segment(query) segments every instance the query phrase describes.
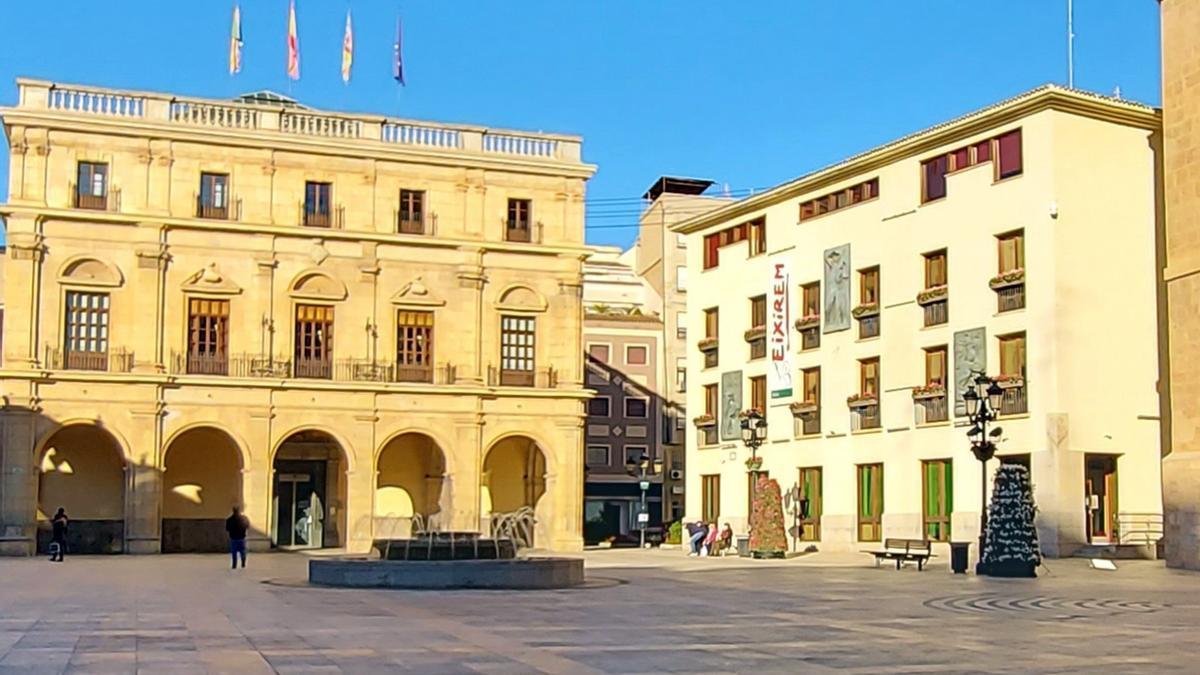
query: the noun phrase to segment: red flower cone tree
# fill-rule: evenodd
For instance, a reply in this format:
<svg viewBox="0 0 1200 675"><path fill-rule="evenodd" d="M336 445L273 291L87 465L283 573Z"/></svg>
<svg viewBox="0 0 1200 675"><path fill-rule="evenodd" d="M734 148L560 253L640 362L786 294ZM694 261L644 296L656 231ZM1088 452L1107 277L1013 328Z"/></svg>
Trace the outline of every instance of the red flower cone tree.
<svg viewBox="0 0 1200 675"><path fill-rule="evenodd" d="M763 558L783 557L786 551L786 541L781 491L777 481L761 474L756 479L756 486L750 519L750 548L754 557Z"/></svg>

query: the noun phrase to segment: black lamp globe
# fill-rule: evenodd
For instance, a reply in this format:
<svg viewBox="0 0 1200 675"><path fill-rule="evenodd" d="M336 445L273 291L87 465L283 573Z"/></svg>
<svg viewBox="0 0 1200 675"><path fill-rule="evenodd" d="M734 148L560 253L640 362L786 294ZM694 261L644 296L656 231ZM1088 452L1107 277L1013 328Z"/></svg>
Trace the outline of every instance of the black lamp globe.
<svg viewBox="0 0 1200 675"><path fill-rule="evenodd" d="M963 397L966 407L967 414L972 417L977 413L980 401L980 396L973 387L964 392Z"/></svg>
<svg viewBox="0 0 1200 675"><path fill-rule="evenodd" d="M1004 391L997 383L992 382L987 390L989 404L992 410L997 411L1000 409L1002 402Z"/></svg>

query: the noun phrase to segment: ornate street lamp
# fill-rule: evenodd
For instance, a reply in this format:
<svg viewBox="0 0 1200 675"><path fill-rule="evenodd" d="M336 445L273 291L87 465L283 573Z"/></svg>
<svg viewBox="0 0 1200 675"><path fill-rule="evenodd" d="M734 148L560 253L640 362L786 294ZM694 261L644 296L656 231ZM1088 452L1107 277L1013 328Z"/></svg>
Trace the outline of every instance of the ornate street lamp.
<svg viewBox="0 0 1200 675"><path fill-rule="evenodd" d="M648 471L652 470L655 475L660 474L662 470L662 459L656 459L652 462L644 451L639 457L628 457L626 463L627 473L639 477L640 499L640 508L638 518L638 525L640 532L640 547L644 549L646 544L645 539L645 531L649 518L647 508L647 491L649 487Z"/></svg>
<svg viewBox="0 0 1200 675"><path fill-rule="evenodd" d="M740 424L743 444L751 451L751 456L747 463L747 467L751 480L750 494L751 498L751 505L761 463L761 458L757 458L757 450L765 443L767 436L767 422L762 413L756 409L752 408L742 413Z"/></svg>
<svg viewBox="0 0 1200 675"><path fill-rule="evenodd" d="M981 508L979 542L979 560L976 567L976 574L986 574L986 568L983 562L983 552L985 547L988 517L987 502L987 462L994 457L996 450L995 440L1003 433L1000 426L988 431L988 424L999 417L1004 392L997 382L979 371L973 381L973 385L964 392L963 397L971 429L966 433L972 445L972 453L981 463Z"/></svg>

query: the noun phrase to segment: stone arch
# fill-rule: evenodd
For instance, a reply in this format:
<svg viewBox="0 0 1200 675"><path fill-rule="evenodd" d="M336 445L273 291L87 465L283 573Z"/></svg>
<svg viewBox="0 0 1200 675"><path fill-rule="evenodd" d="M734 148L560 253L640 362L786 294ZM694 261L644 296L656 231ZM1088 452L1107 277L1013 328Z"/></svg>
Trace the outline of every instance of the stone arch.
<svg viewBox="0 0 1200 675"><path fill-rule="evenodd" d="M58 274L58 282L73 285L112 287L120 287L123 283L123 276L117 266L111 263L92 256L82 255L70 257L60 268Z"/></svg>
<svg viewBox="0 0 1200 675"><path fill-rule="evenodd" d="M246 461L241 445L229 432L215 425L198 423L177 431L163 447L162 552L219 552L227 549L224 521L233 506L241 506L243 485L242 476Z"/></svg>
<svg viewBox="0 0 1200 675"><path fill-rule="evenodd" d="M302 272L296 276L289 286L289 293L293 298L305 300L336 301L341 301L348 297L347 287L339 280L321 270L311 269Z"/></svg>
<svg viewBox="0 0 1200 675"><path fill-rule="evenodd" d="M273 545L285 548L326 548L344 546L348 539L348 475L353 469L353 448L335 432L310 425L297 428L283 435L272 452L271 537Z"/></svg>
<svg viewBox="0 0 1200 675"><path fill-rule="evenodd" d="M533 312L545 312L548 306L546 298L534 288L526 284L520 283L513 283L504 288L499 294L496 304L497 309L504 311Z"/></svg>
<svg viewBox="0 0 1200 675"><path fill-rule="evenodd" d="M443 445L431 433L415 430L407 430L392 435L380 447L376 459L373 529L377 538L402 538L410 536L417 521L422 521L424 528L449 529L449 513L446 483L447 459Z"/></svg>
<svg viewBox="0 0 1200 675"><path fill-rule="evenodd" d="M533 510L536 518L534 542L545 541L548 528L548 507L550 500L546 498L549 455L542 444L529 434L511 433L499 437L492 441L484 455L483 470L481 474L480 509L481 516L490 522L492 514L509 513L527 507Z"/></svg>
<svg viewBox="0 0 1200 675"><path fill-rule="evenodd" d="M37 446L38 487L37 491L38 551L46 552L50 538L49 521L59 507L64 508L70 520L68 550L78 553L121 553L124 549L128 453L118 436L108 429L93 421L63 423L47 434Z"/></svg>

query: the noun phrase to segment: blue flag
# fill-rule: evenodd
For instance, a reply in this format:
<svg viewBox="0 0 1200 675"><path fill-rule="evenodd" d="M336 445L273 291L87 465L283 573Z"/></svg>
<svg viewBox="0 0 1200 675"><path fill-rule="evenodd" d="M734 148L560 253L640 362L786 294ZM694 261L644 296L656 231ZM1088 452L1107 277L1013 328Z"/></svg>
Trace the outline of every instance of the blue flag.
<svg viewBox="0 0 1200 675"><path fill-rule="evenodd" d="M401 86L405 85L402 55L402 42L401 21L398 16L396 39L394 45L393 77Z"/></svg>

